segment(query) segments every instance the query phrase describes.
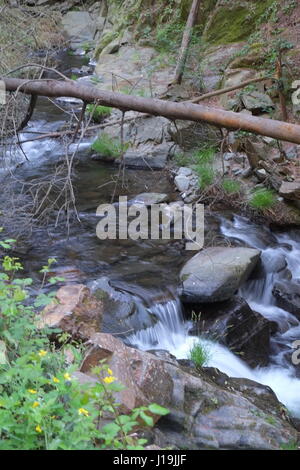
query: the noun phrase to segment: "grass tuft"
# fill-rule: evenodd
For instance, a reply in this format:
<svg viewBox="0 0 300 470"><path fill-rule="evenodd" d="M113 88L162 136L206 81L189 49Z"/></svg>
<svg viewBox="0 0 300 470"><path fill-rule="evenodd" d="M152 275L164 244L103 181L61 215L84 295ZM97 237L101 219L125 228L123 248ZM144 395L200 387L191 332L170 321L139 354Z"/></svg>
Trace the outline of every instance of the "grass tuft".
<svg viewBox="0 0 300 470"><path fill-rule="evenodd" d="M198 341L198 343L195 343L190 351L190 358L194 363L197 369L205 366L208 364L211 354L210 350L208 346Z"/></svg>
<svg viewBox="0 0 300 470"><path fill-rule="evenodd" d="M239 192L241 188L241 184L239 181L228 179L224 179L222 183L222 187L225 192L229 194L234 194Z"/></svg>
<svg viewBox="0 0 300 470"><path fill-rule="evenodd" d="M101 122L102 120L110 115L112 111L112 109L111 107L103 106L100 105L96 106L92 104L88 104L86 110L89 114L92 114L92 119L96 122Z"/></svg>
<svg viewBox="0 0 300 470"><path fill-rule="evenodd" d="M264 189L256 189L253 193L251 198L249 202L249 205L253 208L258 210L262 210L267 209L271 207L275 204L276 200L275 194L274 191L268 189L262 188Z"/></svg>
<svg viewBox="0 0 300 470"><path fill-rule="evenodd" d="M115 159L121 156L122 153L122 147L120 142L119 139L113 138L107 134L103 133L100 137L98 137L92 145L91 148L96 152L102 156L107 157L111 157L109 158Z"/></svg>

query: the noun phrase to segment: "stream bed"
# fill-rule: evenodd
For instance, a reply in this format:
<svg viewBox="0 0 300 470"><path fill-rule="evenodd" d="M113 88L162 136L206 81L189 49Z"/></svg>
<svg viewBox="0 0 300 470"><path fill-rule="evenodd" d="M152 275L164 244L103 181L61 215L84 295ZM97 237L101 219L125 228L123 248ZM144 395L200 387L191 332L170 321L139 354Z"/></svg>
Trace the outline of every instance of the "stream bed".
<svg viewBox="0 0 300 470"><path fill-rule="evenodd" d="M54 228L54 223L34 230L26 247L21 254L28 275L37 279L37 272L49 257L57 258L57 268L71 273L71 282L88 283L104 276L108 276L115 288L130 294L136 303L157 319L155 325L126 336L126 342L143 350L156 349L167 350L179 359L188 358L191 348L198 338L189 334L191 322L185 319L182 305L176 294L179 272L182 266L194 253L185 252L183 245L177 241L126 240L100 241L96 235L96 210L99 204L110 202L114 190L118 169L111 164L94 161L90 158L90 146L95 138L96 134L82 140L78 149L78 161L75 168L74 188L77 202L78 220L74 217L69 226L69 234L63 220ZM223 217L215 213L213 222L218 225L218 236L235 244L257 248L262 251L262 260L266 274L263 278L248 281L240 290L239 295L247 301L252 309L278 324L278 332L271 337L271 355L268 367L252 369L226 347L209 339L200 339L210 351L208 365L218 368L230 376L248 378L270 386L279 398L293 414L300 417L300 381L297 377L289 356L293 341L300 339L300 323L295 316L276 306L272 291L278 275L268 271L269 264L279 257L284 258L293 280L300 279L300 231L273 233L239 216ZM14 173L22 181L31 181L53 171L54 167L61 164L64 158L64 144L62 140L49 138L21 145L29 161L24 160L24 155L18 149L0 171L3 179L10 169L21 163ZM121 195L127 195L129 199L140 193L149 192L167 193L172 201L176 196L167 171L151 171L126 169L124 187L117 186L115 200ZM57 102L62 111L45 98L39 98L33 117L25 130L20 136L21 141L36 137L37 132L55 132L69 119L64 109L76 109L76 104ZM79 58L69 58L69 67L80 65Z"/></svg>

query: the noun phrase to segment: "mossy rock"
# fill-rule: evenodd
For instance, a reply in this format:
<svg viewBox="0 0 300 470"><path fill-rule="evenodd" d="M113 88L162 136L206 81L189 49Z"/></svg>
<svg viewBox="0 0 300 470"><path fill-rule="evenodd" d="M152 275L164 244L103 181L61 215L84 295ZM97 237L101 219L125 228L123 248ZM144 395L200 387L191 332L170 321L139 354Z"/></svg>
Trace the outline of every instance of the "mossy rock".
<svg viewBox="0 0 300 470"><path fill-rule="evenodd" d="M259 18L273 2L273 0L268 0L264 2L260 0L228 2L223 0L215 10L206 27L204 33L204 40L211 44L225 44L232 43L244 40L252 33L256 30Z"/></svg>
<svg viewBox="0 0 300 470"><path fill-rule="evenodd" d="M107 33L103 34L98 43L95 50L95 58L98 59L102 51L111 43L119 37L119 33L116 31L108 31Z"/></svg>

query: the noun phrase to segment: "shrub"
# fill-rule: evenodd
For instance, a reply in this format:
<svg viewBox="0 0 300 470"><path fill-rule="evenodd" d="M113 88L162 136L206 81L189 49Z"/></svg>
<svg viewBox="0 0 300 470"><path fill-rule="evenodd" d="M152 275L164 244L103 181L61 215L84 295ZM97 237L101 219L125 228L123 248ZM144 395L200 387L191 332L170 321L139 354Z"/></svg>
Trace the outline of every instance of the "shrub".
<svg viewBox="0 0 300 470"><path fill-rule="evenodd" d="M92 119L96 122L101 122L104 118L109 116L111 114L112 110L112 108L111 107L101 106L100 105L96 106L92 104L88 104L86 108L86 111L90 114L92 115Z"/></svg>
<svg viewBox="0 0 300 470"><path fill-rule="evenodd" d="M249 204L252 208L260 210L268 209L274 205L276 201L276 199L274 191L267 189L263 188L261 189L256 189L253 193L249 202Z"/></svg>
<svg viewBox="0 0 300 470"><path fill-rule="evenodd" d="M224 179L222 183L222 187L225 192L231 194L237 193L240 191L241 187L241 183L238 181L233 180L229 179Z"/></svg>
<svg viewBox="0 0 300 470"><path fill-rule="evenodd" d="M195 364L196 368L200 368L207 365L211 356L210 350L208 346L205 344L200 342L200 340L196 343L195 343L190 351L190 358L193 362Z"/></svg>
<svg viewBox="0 0 300 470"><path fill-rule="evenodd" d="M5 256L0 263L0 446L0 450L63 450L142 449L147 440L138 438L132 432L138 424L143 423L147 426L153 426L152 414L161 415L167 414L167 410L156 404L135 409L128 416L120 413L113 394L125 388L117 382L108 366L103 361L92 372L99 377L98 383L81 385L72 375L82 361L81 346L71 342L71 338L65 333L59 335L59 330L51 330L51 334L56 334L58 346L54 346L47 337L50 332L37 326L35 307L43 306L53 300L54 293L50 295L38 294L33 305L29 305L29 295L28 288L32 283L32 279L22 278L17 273L23 269L17 258ZM65 348L71 349L75 359L73 366L66 365ZM42 270L43 277L42 286L54 260L50 259L48 263ZM4 240L0 246L5 249L11 246L12 240ZM51 278L51 283L57 282L55 278ZM111 421L106 423L108 415Z"/></svg>
<svg viewBox="0 0 300 470"><path fill-rule="evenodd" d="M99 137L98 137L92 145L91 148L95 151L101 155L105 157L109 157L113 159L120 157L122 153L122 147L120 142L119 139L113 138L108 135L104 133Z"/></svg>

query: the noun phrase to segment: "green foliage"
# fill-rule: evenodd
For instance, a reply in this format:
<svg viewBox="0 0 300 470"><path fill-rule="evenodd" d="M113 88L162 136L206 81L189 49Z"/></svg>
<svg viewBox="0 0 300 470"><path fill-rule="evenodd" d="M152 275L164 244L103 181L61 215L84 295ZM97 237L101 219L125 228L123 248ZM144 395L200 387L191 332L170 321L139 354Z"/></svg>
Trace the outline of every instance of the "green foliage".
<svg viewBox="0 0 300 470"><path fill-rule="evenodd" d="M110 158L115 159L121 156L124 151L128 148L128 144L124 145L124 147L122 150L122 146L119 140L111 137L107 134L103 133L96 140L92 145L91 148L96 152L102 156Z"/></svg>
<svg viewBox="0 0 300 470"><path fill-rule="evenodd" d="M213 168L210 165L204 164L200 165L197 165L195 168L196 173L199 175L199 185L201 189L204 189L209 186L214 182L215 177Z"/></svg>
<svg viewBox="0 0 300 470"><path fill-rule="evenodd" d="M213 162L215 154L216 154L216 149L213 147L208 147L210 146L206 147L203 147L194 151L192 157L193 162L197 164L210 164Z"/></svg>
<svg viewBox="0 0 300 470"><path fill-rule="evenodd" d="M168 413L167 409L155 404L134 409L131 414L125 415L119 411L119 405L116 401L115 394L124 388L113 375L113 371L103 362L91 372L99 378L96 383L80 385L73 374L82 361L81 346L71 341L66 332L57 337L59 346L54 347L48 336L50 331L38 327L34 306L51 302L54 295L43 295L41 304L38 294L33 305L29 303L29 287L32 283L32 279L17 277L18 272L22 272L22 266L16 258L4 256L0 264L0 450L62 450L143 449L146 440L135 437L132 432L138 424L153 426L153 415L163 415ZM43 276L42 285L55 260L50 258L40 272ZM65 348L72 351L75 361L72 366L66 364ZM12 240L3 240L2 247L7 248L11 247ZM51 334L60 332L51 329ZM106 423L109 415L110 421Z"/></svg>
<svg viewBox="0 0 300 470"><path fill-rule="evenodd" d="M177 153L174 155L174 159L175 163L179 166L188 166L191 162L191 158L186 155L182 152L183 153Z"/></svg>
<svg viewBox="0 0 300 470"><path fill-rule="evenodd" d="M224 179L222 182L222 187L225 192L229 194L234 194L239 192L241 188L241 183L238 181L230 179Z"/></svg>
<svg viewBox="0 0 300 470"><path fill-rule="evenodd" d="M287 443L281 443L280 445L280 449L285 450L299 450L299 444L295 441L291 441Z"/></svg>
<svg viewBox="0 0 300 470"><path fill-rule="evenodd" d="M182 23L168 23L168 24L158 27L156 33L156 48L161 52L173 52L177 51L180 46L181 40L185 25Z"/></svg>
<svg viewBox="0 0 300 470"><path fill-rule="evenodd" d="M268 189L262 188L263 189L258 189L254 190L254 191L249 202L249 204L252 208L260 210L268 209L274 205L276 201L276 197L274 191Z"/></svg>
<svg viewBox="0 0 300 470"><path fill-rule="evenodd" d="M211 352L209 348L206 344L204 344L199 341L198 343L195 343L190 351L190 358L193 362L195 364L196 368L202 368L202 367L207 365L211 356Z"/></svg>
<svg viewBox="0 0 300 470"><path fill-rule="evenodd" d="M87 113L92 115L92 119L96 122L102 122L102 120L110 115L112 111L112 108L110 107L98 105L88 104L86 108Z"/></svg>

